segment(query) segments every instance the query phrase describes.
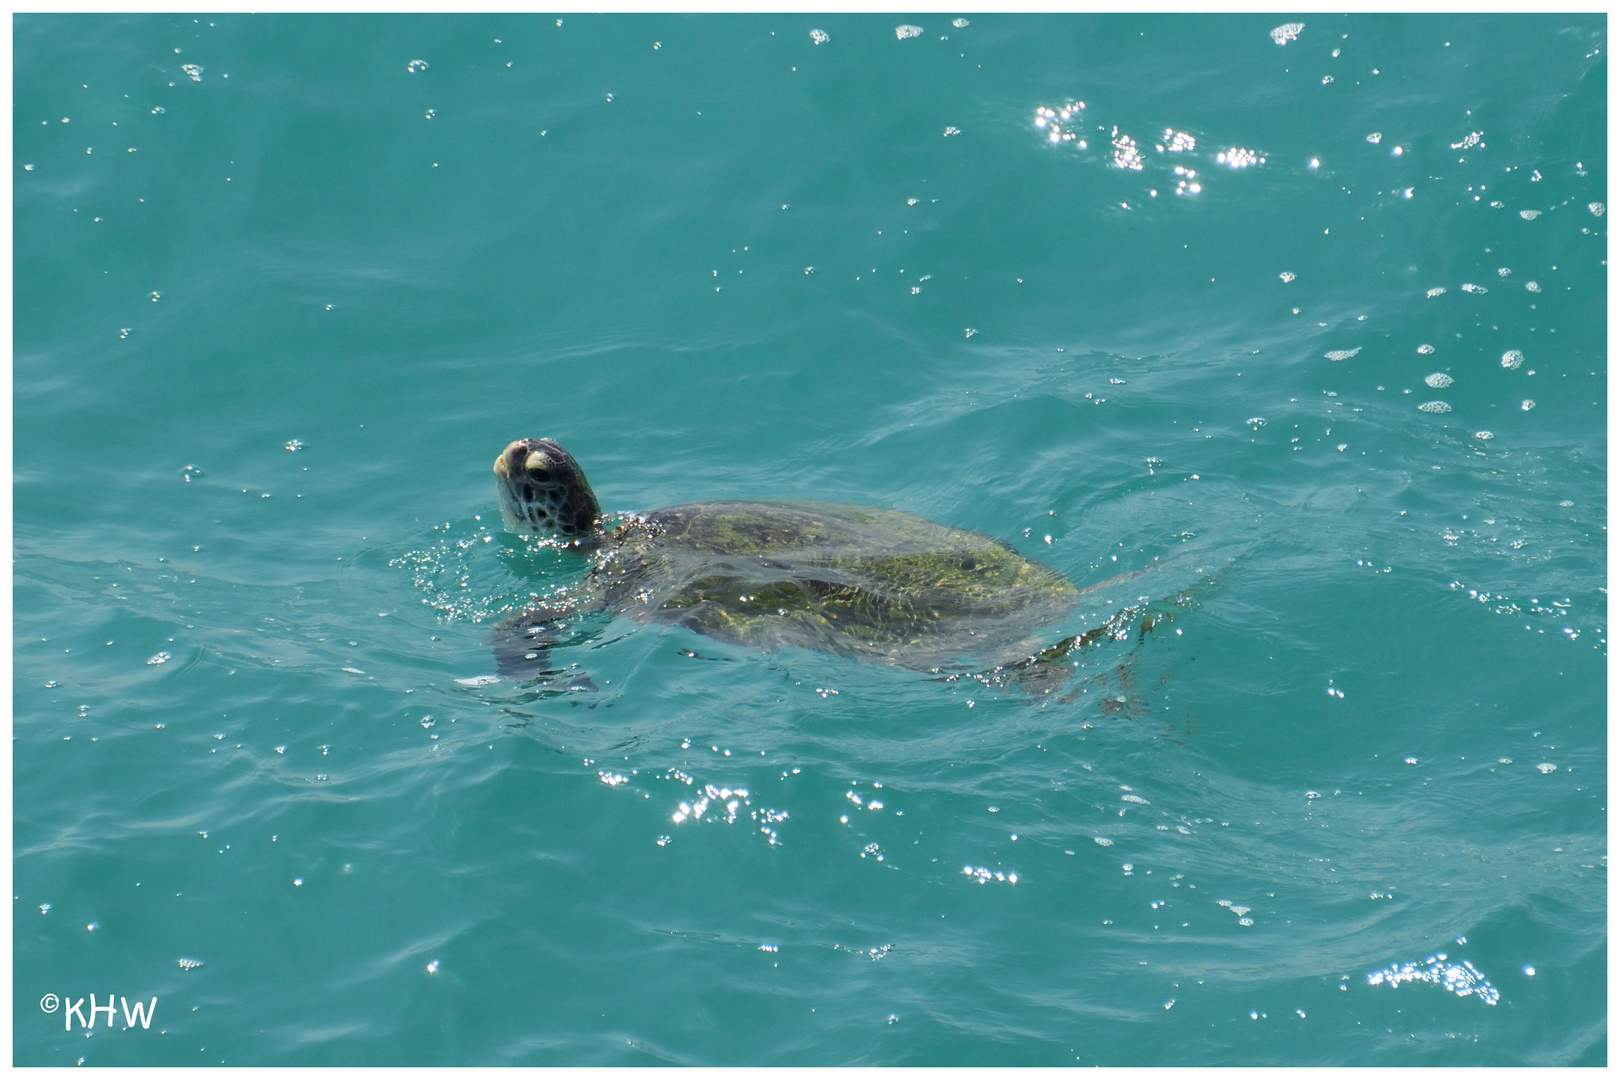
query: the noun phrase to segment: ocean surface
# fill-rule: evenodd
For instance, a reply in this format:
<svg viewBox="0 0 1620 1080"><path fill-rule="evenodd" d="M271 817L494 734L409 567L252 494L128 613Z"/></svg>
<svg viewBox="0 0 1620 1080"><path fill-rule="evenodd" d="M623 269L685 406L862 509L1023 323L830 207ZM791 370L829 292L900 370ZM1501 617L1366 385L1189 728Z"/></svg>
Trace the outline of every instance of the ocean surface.
<svg viewBox="0 0 1620 1080"><path fill-rule="evenodd" d="M20 1065L792 1064L1509 1065L1606 1063L1607 26L1605 16L1008 17L964 16L14 17L13 1061ZM961 664L932 673L799 649L765 653L602 612L550 652L555 677L497 679L490 639L500 621L583 576L581 558L501 531L490 463L518 437L558 439L615 513L714 499L817 499L898 509L1005 540L1086 590L1071 616L1028 632L1052 643L1150 603L1174 612L1144 634L1135 622L1074 654L1059 692L1041 693Z"/></svg>

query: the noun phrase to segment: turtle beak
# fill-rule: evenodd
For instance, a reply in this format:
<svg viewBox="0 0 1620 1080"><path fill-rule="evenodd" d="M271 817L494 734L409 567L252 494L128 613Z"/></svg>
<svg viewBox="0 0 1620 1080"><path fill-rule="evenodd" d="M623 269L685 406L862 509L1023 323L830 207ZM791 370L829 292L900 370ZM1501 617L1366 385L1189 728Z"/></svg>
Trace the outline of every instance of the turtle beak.
<svg viewBox="0 0 1620 1080"><path fill-rule="evenodd" d="M508 479L520 459L525 448L522 440L510 442L494 463L494 474L503 479Z"/></svg>

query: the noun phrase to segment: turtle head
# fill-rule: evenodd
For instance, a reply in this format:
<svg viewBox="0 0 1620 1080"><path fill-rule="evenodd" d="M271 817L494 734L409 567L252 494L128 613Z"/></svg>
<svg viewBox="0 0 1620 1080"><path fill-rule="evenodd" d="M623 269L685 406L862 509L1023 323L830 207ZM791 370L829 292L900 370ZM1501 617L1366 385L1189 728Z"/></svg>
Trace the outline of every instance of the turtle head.
<svg viewBox="0 0 1620 1080"><path fill-rule="evenodd" d="M494 462L498 505L504 523L511 532L553 534L566 538L588 537L601 533L601 510L592 490L575 459L557 443L550 439L523 439L511 442Z"/></svg>

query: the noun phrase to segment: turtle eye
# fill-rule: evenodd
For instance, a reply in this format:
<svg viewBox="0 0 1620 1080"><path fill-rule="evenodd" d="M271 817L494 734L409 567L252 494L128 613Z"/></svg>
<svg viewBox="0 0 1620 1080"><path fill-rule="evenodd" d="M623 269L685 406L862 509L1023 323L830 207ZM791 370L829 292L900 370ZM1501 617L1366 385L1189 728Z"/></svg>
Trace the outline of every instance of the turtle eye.
<svg viewBox="0 0 1620 1080"><path fill-rule="evenodd" d="M552 478L550 471L542 467L528 470L531 478L540 483L549 483Z"/></svg>

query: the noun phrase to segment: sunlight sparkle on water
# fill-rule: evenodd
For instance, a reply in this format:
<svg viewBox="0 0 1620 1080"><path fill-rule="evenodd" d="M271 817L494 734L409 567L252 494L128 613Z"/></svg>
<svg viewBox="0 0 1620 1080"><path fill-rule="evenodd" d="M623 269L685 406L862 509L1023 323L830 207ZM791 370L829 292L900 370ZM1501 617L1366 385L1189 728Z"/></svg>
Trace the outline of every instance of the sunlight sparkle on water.
<svg viewBox="0 0 1620 1080"><path fill-rule="evenodd" d="M1500 997L1499 991L1467 960L1449 962L1446 953L1438 953L1419 963L1393 965L1367 975L1368 985L1386 985L1394 988L1408 982L1419 982L1437 985L1460 997L1474 996L1488 1005L1496 1005Z"/></svg>

